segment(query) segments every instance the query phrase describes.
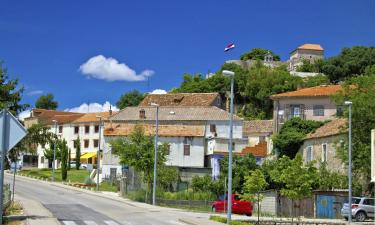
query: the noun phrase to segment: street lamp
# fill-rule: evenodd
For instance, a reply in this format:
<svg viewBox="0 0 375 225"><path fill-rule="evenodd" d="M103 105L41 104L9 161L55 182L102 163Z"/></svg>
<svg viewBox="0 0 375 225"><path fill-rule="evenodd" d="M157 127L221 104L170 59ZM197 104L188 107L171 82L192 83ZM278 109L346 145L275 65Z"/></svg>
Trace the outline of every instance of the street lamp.
<svg viewBox="0 0 375 225"><path fill-rule="evenodd" d="M101 133L102 117L98 115L95 117L99 119L99 135L98 142L97 159L97 178L96 187L96 191L99 191L99 182L100 166L100 154L101 138Z"/></svg>
<svg viewBox="0 0 375 225"><path fill-rule="evenodd" d="M52 181L55 181L55 170L56 164L55 166L56 162L56 153L57 137L57 120L52 120L53 124L54 122L55 130L55 135L56 141L55 139L54 147L53 162L52 166L53 168L52 177Z"/></svg>
<svg viewBox="0 0 375 225"><path fill-rule="evenodd" d="M153 189L152 204L155 205L156 205L156 185L157 167L157 160L158 142L158 123L159 105L155 103L151 103L150 105L156 107L156 122L155 135L155 139L154 156L154 168L153 185Z"/></svg>
<svg viewBox="0 0 375 225"><path fill-rule="evenodd" d="M227 215L227 224L230 224L231 220L232 202L232 159L233 143L232 145L233 139L233 101L234 95L233 97L234 87L234 77L235 73L231 71L225 70L223 70L222 73L225 76L231 77L231 83L230 104L230 126L229 141L229 145L228 174L228 195L227 200L228 198Z"/></svg>
<svg viewBox="0 0 375 225"><path fill-rule="evenodd" d="M349 128L349 147L348 151L349 163L348 170L349 188L349 208L348 223L350 224L352 221L352 102L350 101L345 101L344 103L347 107L348 105L349 115L349 122L348 120Z"/></svg>

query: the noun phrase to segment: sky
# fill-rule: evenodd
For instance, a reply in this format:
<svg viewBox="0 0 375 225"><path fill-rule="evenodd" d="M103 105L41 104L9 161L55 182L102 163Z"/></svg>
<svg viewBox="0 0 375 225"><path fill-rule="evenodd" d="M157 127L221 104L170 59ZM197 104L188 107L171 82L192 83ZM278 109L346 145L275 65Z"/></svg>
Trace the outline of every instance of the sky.
<svg viewBox="0 0 375 225"><path fill-rule="evenodd" d="M290 52L300 45L306 43L317 43L323 46L326 57L337 55L343 47L358 45L375 46L375 1L367 0L348 1L344 0L305 0L285 1L275 0L261 1L239 0L191 0L187 1L165 0L141 0L133 1L115 0L101 1L97 0L65 1L37 0L33 1L23 0L19 1L3 0L0 9L0 58L3 62L11 79L19 79L19 84L25 87L23 102L34 106L36 100L41 94L53 93L59 104L59 110L74 109L90 110L90 104L96 107L108 108L109 104L115 105L122 94L135 89L145 93L156 89L169 90L180 85L183 73L204 74L217 71L226 60L239 58L242 53L257 47L269 49L281 56L282 60L287 60ZM223 52L225 45L235 42L236 48L228 52Z"/></svg>

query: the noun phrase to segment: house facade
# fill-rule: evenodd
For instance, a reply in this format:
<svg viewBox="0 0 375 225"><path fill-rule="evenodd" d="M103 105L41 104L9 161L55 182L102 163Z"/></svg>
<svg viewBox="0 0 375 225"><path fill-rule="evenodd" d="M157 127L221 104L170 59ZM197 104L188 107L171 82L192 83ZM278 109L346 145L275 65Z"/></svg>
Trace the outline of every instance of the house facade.
<svg viewBox="0 0 375 225"><path fill-rule="evenodd" d="M214 106L183 107L179 106L173 107L159 107L159 125L158 134L160 143L169 143L169 150L166 165L175 166L188 175L184 179L189 180L193 174L205 174L210 173L211 169L212 160L216 154L228 152L229 130L229 118L230 114L226 111ZM123 166L119 164L118 157L112 154L109 142L115 138L126 138L137 124L143 126L145 131L146 135L155 135L155 130L156 108L148 106L144 107L140 106L138 107L129 107L124 109L117 114L111 117L105 126L104 138L106 142L104 151L103 162L103 177L109 177L121 174ZM247 139L242 136L242 130L243 122L241 118L234 116L233 127L234 152L240 152L247 144Z"/></svg>
<svg viewBox="0 0 375 225"><path fill-rule="evenodd" d="M304 143L301 147L299 151L302 155L305 163L315 160L316 162L316 167L319 168L322 163L326 163L328 170L344 174L346 172L345 165L339 157L337 151L341 146L347 138L347 134L346 130L347 124L347 119L334 119L316 130L312 133L308 134L304 140Z"/></svg>
<svg viewBox="0 0 375 225"><path fill-rule="evenodd" d="M332 99L331 96L342 90L341 85L323 85L319 86L301 89L295 91L272 95L271 98L273 100L274 104L273 120L274 132L278 132L281 128L284 123L291 118L298 117L305 120L309 120L324 121L334 119L338 115L342 115L342 106L336 105Z"/></svg>
<svg viewBox="0 0 375 225"><path fill-rule="evenodd" d="M323 59L324 57L324 50L321 45L317 44L303 44L294 50L290 53L289 66L289 70L292 71L297 71L298 67L303 64L303 61L306 60L310 61L312 63L317 60L319 59Z"/></svg>

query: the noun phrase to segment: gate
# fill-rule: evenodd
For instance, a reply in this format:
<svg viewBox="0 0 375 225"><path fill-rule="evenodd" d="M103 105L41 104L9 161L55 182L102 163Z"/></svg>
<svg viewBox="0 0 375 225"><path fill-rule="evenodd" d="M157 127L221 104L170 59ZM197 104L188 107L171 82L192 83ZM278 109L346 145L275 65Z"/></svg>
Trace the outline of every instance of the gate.
<svg viewBox="0 0 375 225"><path fill-rule="evenodd" d="M336 213L334 209L335 196L321 195L317 195L316 202L316 216L319 218L336 218Z"/></svg>

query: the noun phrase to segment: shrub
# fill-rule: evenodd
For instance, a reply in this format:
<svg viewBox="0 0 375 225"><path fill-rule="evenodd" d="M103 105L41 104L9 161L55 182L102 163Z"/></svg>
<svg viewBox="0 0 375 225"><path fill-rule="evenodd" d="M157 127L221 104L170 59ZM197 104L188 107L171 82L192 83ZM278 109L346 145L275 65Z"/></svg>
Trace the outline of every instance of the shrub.
<svg viewBox="0 0 375 225"><path fill-rule="evenodd" d="M87 176L84 181L85 184L90 185L91 184L95 184L95 182L88 176Z"/></svg>

